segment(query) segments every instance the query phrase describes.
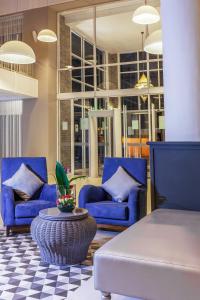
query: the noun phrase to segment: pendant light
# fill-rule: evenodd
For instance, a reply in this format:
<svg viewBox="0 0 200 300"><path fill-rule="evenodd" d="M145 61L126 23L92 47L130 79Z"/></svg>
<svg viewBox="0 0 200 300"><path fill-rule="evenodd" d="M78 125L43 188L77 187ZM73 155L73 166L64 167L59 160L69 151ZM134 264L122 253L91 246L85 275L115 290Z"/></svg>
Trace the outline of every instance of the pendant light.
<svg viewBox="0 0 200 300"><path fill-rule="evenodd" d="M57 40L57 36L55 32L51 30L47 29L44 29L42 30L38 33L37 38L39 41L49 43L56 42Z"/></svg>
<svg viewBox="0 0 200 300"><path fill-rule="evenodd" d="M145 73L143 72L140 78L137 83L136 82L135 88L139 89L150 88L148 87L153 87L153 86L150 81L147 77ZM144 32L141 32L142 36L142 51L144 51ZM140 96L144 102L147 100L148 96L146 95L142 95ZM142 59L144 62L144 57ZM144 64L143 66L143 71L144 69Z"/></svg>
<svg viewBox="0 0 200 300"><path fill-rule="evenodd" d="M145 0L145 5L141 6L135 10L134 15L133 13L132 21L137 24L144 25L148 25L156 23L160 20L160 15L156 8L152 7L154 6L147 5L147 0Z"/></svg>
<svg viewBox="0 0 200 300"><path fill-rule="evenodd" d="M35 54L32 48L27 44L21 41L15 40L13 41L9 41L4 43L0 48L0 61L7 62L5 63L22 64L31 64L35 62L36 60Z"/></svg>
<svg viewBox="0 0 200 300"><path fill-rule="evenodd" d="M145 52L152 54L160 55L163 54L163 49L162 36L162 32L161 30L157 30L155 31L149 35L145 41L144 48Z"/></svg>

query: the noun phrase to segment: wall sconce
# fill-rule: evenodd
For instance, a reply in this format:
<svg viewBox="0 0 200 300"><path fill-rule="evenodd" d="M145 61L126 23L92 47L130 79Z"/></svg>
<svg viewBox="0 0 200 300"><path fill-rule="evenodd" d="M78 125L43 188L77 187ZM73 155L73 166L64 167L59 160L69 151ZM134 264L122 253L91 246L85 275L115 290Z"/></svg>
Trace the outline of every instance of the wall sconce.
<svg viewBox="0 0 200 300"><path fill-rule="evenodd" d="M37 42L38 40L42 42L48 43L52 43L57 41L57 36L55 32L51 30L47 29L45 29L41 30L37 35L37 32L35 31L32 32L34 41Z"/></svg>

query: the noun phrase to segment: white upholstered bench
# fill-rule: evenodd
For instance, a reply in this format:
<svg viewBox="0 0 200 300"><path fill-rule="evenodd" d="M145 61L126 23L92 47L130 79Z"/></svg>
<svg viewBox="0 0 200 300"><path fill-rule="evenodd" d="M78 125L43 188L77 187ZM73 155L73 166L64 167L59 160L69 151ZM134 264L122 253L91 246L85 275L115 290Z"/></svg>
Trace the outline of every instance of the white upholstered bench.
<svg viewBox="0 0 200 300"><path fill-rule="evenodd" d="M162 209L158 209L108 242L95 253L94 264L94 271L95 289L102 291L102 299L111 299L111 293L148 300L200 300L200 212Z"/></svg>

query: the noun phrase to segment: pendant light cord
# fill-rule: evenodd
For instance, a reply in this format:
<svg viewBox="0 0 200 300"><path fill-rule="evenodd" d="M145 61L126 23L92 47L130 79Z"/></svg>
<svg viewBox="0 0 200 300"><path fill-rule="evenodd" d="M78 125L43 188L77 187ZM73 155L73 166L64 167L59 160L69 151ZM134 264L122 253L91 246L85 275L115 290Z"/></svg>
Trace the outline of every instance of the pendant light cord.
<svg viewBox="0 0 200 300"><path fill-rule="evenodd" d="M144 51L144 32L143 31L141 32L142 38L142 51Z"/></svg>
<svg viewBox="0 0 200 300"><path fill-rule="evenodd" d="M142 38L142 53L143 67L143 74L144 72L144 31L141 32Z"/></svg>

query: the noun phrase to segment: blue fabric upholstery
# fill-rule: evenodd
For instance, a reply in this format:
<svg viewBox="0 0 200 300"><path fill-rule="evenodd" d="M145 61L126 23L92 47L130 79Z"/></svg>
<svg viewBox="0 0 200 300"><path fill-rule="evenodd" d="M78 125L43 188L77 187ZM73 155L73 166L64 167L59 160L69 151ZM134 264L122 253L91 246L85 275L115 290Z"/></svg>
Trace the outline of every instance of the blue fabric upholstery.
<svg viewBox="0 0 200 300"><path fill-rule="evenodd" d="M17 158L2 158L1 172L2 178L1 176L1 181L3 182L13 176L16 171L18 170L22 163L23 163L33 171L43 182L47 183L47 169L46 158L44 157L21 157Z"/></svg>
<svg viewBox="0 0 200 300"><path fill-rule="evenodd" d="M103 183L113 176L112 175L117 171L117 170L119 166L123 167L127 172L130 175L143 185L145 185L146 187L147 181L147 172L146 174L147 163L146 159L130 158L105 158L104 163L104 168L103 172L102 183Z"/></svg>
<svg viewBox="0 0 200 300"><path fill-rule="evenodd" d="M113 201L103 201L99 202L89 203L86 204L86 208L91 216L98 218L106 218L110 219L127 220L128 218L128 207L127 202L117 203L113 203Z"/></svg>
<svg viewBox="0 0 200 300"><path fill-rule="evenodd" d="M55 205L54 203L49 201L43 200L30 200L28 201L24 201L17 203L16 201L15 210L15 217L18 218L27 218L31 217L33 218L38 215L38 214L40 210L52 207L56 206Z"/></svg>
<svg viewBox="0 0 200 300"><path fill-rule="evenodd" d="M102 187L98 187L90 185L87 185L82 188L79 194L79 207L87 208L89 212L96 220L97 224L105 224L125 226L129 226L133 224L142 217L146 214L146 195L147 173L147 162L145 159L127 158L105 158L104 162L104 166L102 182L103 183L109 179L117 170L120 165L134 178L143 185L140 187L133 187L130 192L127 200L123 203L119 203L112 201L110 196L104 191Z"/></svg>
<svg viewBox="0 0 200 300"><path fill-rule="evenodd" d="M2 184L1 201L1 213L4 225L6 226L25 225L29 225L33 218L37 216L40 209L52 207L56 206L56 200L57 196L56 189L56 185L47 185L47 171L46 158L42 157L22 157L18 158L2 158L1 178L3 182L11 177L18 169L22 163L26 164L36 175L40 177L45 184L40 188L32 198L32 199L27 202L20 203L17 199L16 195L11 188L6 186Z"/></svg>

